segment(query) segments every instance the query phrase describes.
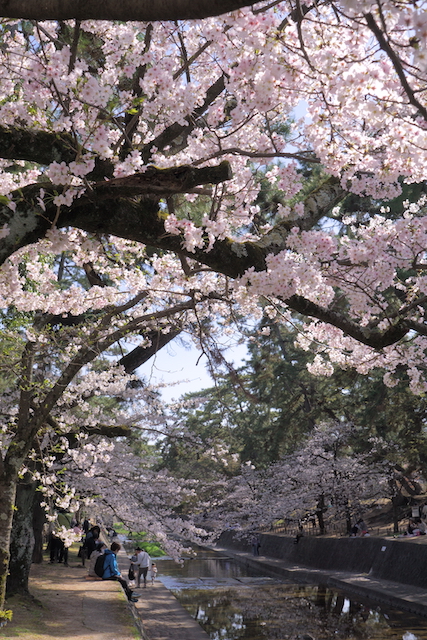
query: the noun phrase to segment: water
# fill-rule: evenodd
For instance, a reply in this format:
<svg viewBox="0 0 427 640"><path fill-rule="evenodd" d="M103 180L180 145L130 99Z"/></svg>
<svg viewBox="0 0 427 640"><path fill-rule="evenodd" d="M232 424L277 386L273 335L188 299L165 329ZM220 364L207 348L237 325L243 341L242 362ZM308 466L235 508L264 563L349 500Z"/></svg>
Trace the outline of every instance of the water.
<svg viewBox="0 0 427 640"><path fill-rule="evenodd" d="M232 559L211 551L201 550L194 559L186 558L181 566L169 559L157 559L159 578L175 595L181 603L210 636L212 640L421 640L427 640L427 620L405 612L372 606L372 602L367 602L323 585L297 585L264 575L260 571L240 565Z"/></svg>

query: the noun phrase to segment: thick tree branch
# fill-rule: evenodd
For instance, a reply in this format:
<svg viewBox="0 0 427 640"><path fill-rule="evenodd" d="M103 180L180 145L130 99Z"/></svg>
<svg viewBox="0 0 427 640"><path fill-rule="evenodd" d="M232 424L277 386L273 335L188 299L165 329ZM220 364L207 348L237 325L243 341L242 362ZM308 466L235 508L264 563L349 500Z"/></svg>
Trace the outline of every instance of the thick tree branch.
<svg viewBox="0 0 427 640"><path fill-rule="evenodd" d="M181 254L196 260L218 272L233 278L240 277L252 266L258 272L266 269L266 259L269 254L276 254L286 248L286 241L291 228L297 226L304 230L309 229L347 194L340 186L337 178L330 178L308 195L305 201L305 214L300 220L289 223L281 223L257 242L234 243L229 240L217 240L208 253L202 248L196 248L194 252L186 251L183 247L183 240L180 235L165 234L163 212L159 211L156 199L145 198L138 201L121 198L100 201L96 198L90 201L81 199L76 201L72 208L60 215L58 226L74 226L90 233L100 232L130 239L151 246Z"/></svg>
<svg viewBox="0 0 427 640"><path fill-rule="evenodd" d="M347 335L353 338L359 342L378 350L391 345L399 341L407 334L410 329L408 322L404 319L400 319L394 324L385 330L381 330L367 326L362 326L357 322L352 320L343 314L321 306L306 299L301 296L295 295L285 301L288 306L293 310L303 315L312 317L334 326L340 329Z"/></svg>
<svg viewBox="0 0 427 640"><path fill-rule="evenodd" d="M74 137L66 133L56 134L45 131L14 127L0 126L0 158L15 160L21 160L47 165L53 162L64 162L68 164L76 159L77 152ZM100 180L113 175L113 164L109 161L96 158L94 171L87 175L87 179Z"/></svg>
<svg viewBox="0 0 427 640"><path fill-rule="evenodd" d="M91 210L97 212L90 223L91 230L104 233L113 233L114 220L120 228L116 234L126 238L134 234L130 225L145 226L151 222L154 214L158 220L158 231L160 232L161 219L158 215L158 199L172 193L182 193L188 191L201 184L217 184L231 178L231 167L226 161L217 166L198 169L184 166L164 170L148 167L147 172L94 184L87 195L75 201L71 208L62 210L57 221L58 226L79 226L79 214L84 211L84 215L92 218ZM0 229L6 224L10 233L0 242L0 265L14 252L22 247L42 239L55 222L57 217L57 208L51 201L55 194L63 190L46 184L34 184L19 190L16 194L16 208L14 212L6 205L0 205ZM41 209L38 199L41 187L44 188L47 202L45 212ZM123 200L135 196L141 196L138 201ZM115 203L112 208L108 204L112 199ZM105 229L103 220L108 222ZM164 228L160 234L164 235Z"/></svg>
<svg viewBox="0 0 427 640"><path fill-rule="evenodd" d="M60 227L74 226L90 233L104 233L126 238L151 246L185 255L218 272L233 278L241 277L250 267L259 272L267 268L266 257L271 254L277 254L285 249L288 235L292 227L297 226L302 230L309 230L334 206L346 195L337 178L329 178L312 193L307 196L304 203L305 214L300 221L282 222L257 242L234 243L228 240L217 240L209 252L197 247L194 252L185 251L182 236L164 233L164 212L158 209L158 196L163 189L164 194L186 189L198 179L193 167L179 167L173 170L158 171L153 168L150 180L146 180L147 174L140 174L95 185L93 192L75 201L71 208L63 210L57 222ZM377 350L401 340L411 330L406 319L400 316L383 331L374 326L362 327L356 322L342 314L309 301L300 296L295 295L284 302L293 310L306 316L310 316L337 327L356 340ZM54 212L45 212L43 219L37 210L28 203L20 213L21 217L31 218L37 229L28 230L21 239L21 247L42 237L50 225ZM0 259L4 260L11 253L9 245L8 251L0 249ZM5 209L13 217L11 211L5 207L0 207L0 227ZM122 196L132 196L141 192L147 194L136 199ZM21 190L28 196L34 186ZM210 171L210 167L199 171Z"/></svg>
<svg viewBox="0 0 427 640"><path fill-rule="evenodd" d="M82 155L89 152L84 149L76 150L74 137L66 133L56 134L49 132L16 127L0 126L0 158L33 162L43 165L47 165L53 162L64 162L68 164L75 160L78 152ZM153 148L162 151L166 146L170 145L178 138L185 140L197 124L198 119L225 89L225 80L222 74L207 90L204 102L186 117L187 124L174 123L168 127L153 140L142 146L140 151L144 164L149 164ZM89 180L102 180L106 177L112 177L114 166L109 160L102 160L96 157L94 170L85 177Z"/></svg>
<svg viewBox="0 0 427 640"><path fill-rule="evenodd" d="M123 366L127 374L132 373L140 366L146 362L161 349L165 346L181 333L181 328L177 328L165 333L158 331L144 332L141 337L148 338L150 339L151 345L147 347L136 347L118 361L118 365Z"/></svg>
<svg viewBox="0 0 427 640"><path fill-rule="evenodd" d="M100 20L139 21L170 21L190 19L200 19L230 12L254 4L245 0L192 0L139 0L104 0L100 2L96 0L0 0L0 16L8 18L20 18L32 20L66 20L70 19L87 20L91 19Z"/></svg>

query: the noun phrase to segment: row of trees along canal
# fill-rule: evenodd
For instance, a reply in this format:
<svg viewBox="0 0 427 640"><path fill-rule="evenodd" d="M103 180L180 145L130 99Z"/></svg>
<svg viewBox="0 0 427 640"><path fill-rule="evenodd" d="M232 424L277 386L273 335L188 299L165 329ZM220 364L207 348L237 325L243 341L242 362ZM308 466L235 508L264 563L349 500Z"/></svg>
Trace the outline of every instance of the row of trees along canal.
<svg viewBox="0 0 427 640"><path fill-rule="evenodd" d="M0 31L2 80L0 111L1 198L0 203L1 388L0 527L0 606L3 610L10 549L25 590L29 561L27 541L34 489L40 487L45 505L74 511L94 495L100 507L136 528L156 535L173 553L175 536L195 534L190 516L220 514L218 525L235 518L251 526L279 515L294 507L276 492L278 478L297 497L311 441L327 451L336 487L349 485L351 466L363 465L395 495L397 474L419 469L424 457L425 327L426 216L420 196L426 176L425 34L423 18L414 5L388 1L361 15L356 1L303 7L284 0L188 24L175 15L172 22L113 22L114 14L38 14L31 2L8 2ZM274 318L275 357L261 359L235 380L240 389L232 399L235 424L226 438L211 435L208 448L199 453L204 431L162 407L154 390L133 375L138 366L180 333L189 336L215 364L222 361L217 345L223 332L248 331L265 314L264 336ZM189 441L200 459L216 458L211 476L190 478L184 443ZM302 368L303 355L291 356L291 326L308 352L312 373L328 377L312 382ZM277 366L277 354L282 356L283 401L276 395L269 369ZM369 424L362 405L350 404L359 393L379 409ZM385 417L391 387L401 403L389 421ZM391 206L381 204L398 196L407 181L419 184ZM348 499L335 488L330 504L348 506ZM366 374L366 382L348 373L333 373L334 367ZM297 384L286 382L286 368L294 364ZM295 118L303 96L309 118ZM366 435L394 441L395 449ZM258 396L262 413L249 411ZM350 439L343 435L345 421L351 422ZM324 417L331 427L312 428ZM360 488L360 500L372 490ZM308 494L322 496L323 486ZM159 451L153 441L164 437ZM175 454L181 448L180 469Z"/></svg>

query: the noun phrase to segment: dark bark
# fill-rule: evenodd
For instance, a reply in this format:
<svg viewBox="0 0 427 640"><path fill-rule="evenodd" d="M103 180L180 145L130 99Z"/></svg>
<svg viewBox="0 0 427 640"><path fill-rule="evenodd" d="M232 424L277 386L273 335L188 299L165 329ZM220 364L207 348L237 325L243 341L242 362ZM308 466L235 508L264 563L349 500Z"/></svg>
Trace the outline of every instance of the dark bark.
<svg viewBox="0 0 427 640"><path fill-rule="evenodd" d="M8 571L10 554L10 545L16 490L16 476L5 471L0 455L0 494L1 498L0 503L0 610L4 608L4 604L6 591L6 583Z"/></svg>
<svg viewBox="0 0 427 640"><path fill-rule="evenodd" d="M34 130L26 128L0 126L0 158L33 162L43 165L47 165L55 161L59 163L64 162L68 164L76 159L78 151L75 147L75 139L70 135L65 133L55 134L40 130ZM88 175L88 179L95 180L101 180L105 177L111 177L113 173L113 164L109 161L96 158L94 170ZM85 149L80 152L84 155Z"/></svg>
<svg viewBox="0 0 427 640"><path fill-rule="evenodd" d="M140 366L146 362L161 349L181 333L181 329L177 328L167 333L162 333L158 331L150 332L151 345L148 347L137 347L120 359L118 364L124 367L127 374L132 373Z"/></svg>
<svg viewBox="0 0 427 640"><path fill-rule="evenodd" d="M36 564L42 563L43 559L43 528L46 521L46 510L40 505L44 498L43 494L37 491L35 495L33 506L33 523L34 545L32 558L32 562Z"/></svg>
<svg viewBox="0 0 427 640"><path fill-rule="evenodd" d="M392 498L392 504L393 524L393 533L398 533L399 531L399 508L396 500Z"/></svg>
<svg viewBox="0 0 427 640"><path fill-rule="evenodd" d="M150 166L146 172L123 178L95 183L87 194L81 198L78 207L76 202L69 208L64 208L58 220L58 226L79 226L82 216L87 217L89 210L91 219L89 226L97 232L110 233L108 229L118 225L117 235L130 238L134 233L132 226L146 230L141 235L154 238L165 235L163 223L158 204L160 198L167 195L191 191L199 185L220 183L231 178L231 169L229 163L223 162L216 166L197 169L188 165L161 170ZM45 189L46 195L49 199L62 190L47 184L35 184L21 189L16 193L17 207L14 213L5 204L0 205L0 228L5 224L9 227L9 235L2 239L0 250L0 264L4 263L8 256L19 248L38 241L44 236L54 223L57 212L56 206L52 203L46 206L46 211L42 212L37 202L41 186ZM181 245L182 240L178 239L177 247ZM149 232L154 223L154 228Z"/></svg>
<svg viewBox="0 0 427 640"><path fill-rule="evenodd" d="M324 519L325 503L324 496L322 493L319 498L319 500L317 504L316 514L318 521L320 532L323 536L325 533L325 523Z"/></svg>
<svg viewBox="0 0 427 640"><path fill-rule="evenodd" d="M17 593L28 594L28 582L32 559L34 545L33 522L33 507L37 485L27 474L24 479L19 482L17 486L15 505L10 545L10 551L9 574L7 578L7 596Z"/></svg>
<svg viewBox="0 0 427 640"><path fill-rule="evenodd" d="M222 14L253 4L245 0L189 0L127 0L115 1L117 0L83 0L21 0L0 0L0 16L8 18L21 18L41 21L46 20L66 20L74 18L80 20L86 20L90 19L101 20L136 21L171 21L189 19L199 19Z"/></svg>

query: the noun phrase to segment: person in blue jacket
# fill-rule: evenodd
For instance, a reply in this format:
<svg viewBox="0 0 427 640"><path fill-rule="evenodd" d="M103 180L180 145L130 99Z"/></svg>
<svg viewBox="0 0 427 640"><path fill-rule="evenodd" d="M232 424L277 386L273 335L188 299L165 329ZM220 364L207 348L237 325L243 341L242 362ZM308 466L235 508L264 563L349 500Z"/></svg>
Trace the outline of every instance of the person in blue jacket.
<svg viewBox="0 0 427 640"><path fill-rule="evenodd" d="M122 577L118 567L116 555L121 548L121 544L114 542L111 545L110 549L106 549L104 552L105 559L104 560L104 571L102 577L103 580L114 580L119 581L125 592L128 599L135 603L138 599L132 596L132 591L129 587L125 579Z"/></svg>

